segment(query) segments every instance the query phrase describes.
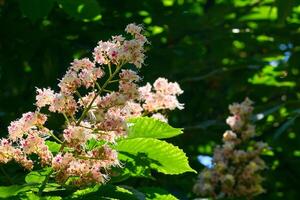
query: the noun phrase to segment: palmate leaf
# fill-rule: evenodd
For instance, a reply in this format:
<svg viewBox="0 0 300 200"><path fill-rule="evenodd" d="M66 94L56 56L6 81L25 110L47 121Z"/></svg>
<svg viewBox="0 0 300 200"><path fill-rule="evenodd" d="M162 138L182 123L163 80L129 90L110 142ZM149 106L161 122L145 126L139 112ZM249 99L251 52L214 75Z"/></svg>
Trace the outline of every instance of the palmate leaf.
<svg viewBox="0 0 300 200"><path fill-rule="evenodd" d="M177 147L171 144L164 141L161 141L157 139L149 138L135 138L133 139L127 139L119 141L116 147L120 154L119 156L121 160L126 161L127 159L131 160L132 159L130 155L137 156L141 154L145 154L150 161L149 164L150 168L155 169L160 172L166 174L181 174L187 172L196 172L188 165L188 159L183 151ZM138 157L135 159L139 159Z"/></svg>
<svg viewBox="0 0 300 200"><path fill-rule="evenodd" d="M166 191L160 188L152 187L142 187L144 188L139 188L139 191L143 192L146 197L146 200L177 200L177 198L171 194L170 194Z"/></svg>
<svg viewBox="0 0 300 200"><path fill-rule="evenodd" d="M159 139L168 138L176 136L183 133L181 128L174 128L168 124L153 118L147 117L140 117L138 118L133 118L128 120L128 126L129 124L128 133L128 138L155 138Z"/></svg>
<svg viewBox="0 0 300 200"><path fill-rule="evenodd" d="M44 181L51 170L50 168L44 168L44 169L37 171L32 171L26 175L25 180L25 182L30 184L33 183L42 183Z"/></svg>
<svg viewBox="0 0 300 200"><path fill-rule="evenodd" d="M27 192L26 194L21 195L16 198L16 200L62 200L63 198L59 196L43 196L42 198L35 193L31 192ZM13 198L12 200L14 200Z"/></svg>
<svg viewBox="0 0 300 200"><path fill-rule="evenodd" d="M20 193L28 191L32 189L32 187L27 185L13 185L9 186L1 186L0 189L0 199L2 199L3 197L3 199L15 196L19 194Z"/></svg>
<svg viewBox="0 0 300 200"><path fill-rule="evenodd" d="M140 198L133 192L121 186L116 186L108 184L107 185L97 186L91 188L87 188L82 190L78 190L75 192L69 197L65 198L67 200L83 199L92 200L103 200L110 199L139 200Z"/></svg>
<svg viewBox="0 0 300 200"><path fill-rule="evenodd" d="M152 179L150 164L149 158L148 160L146 156L134 156L130 154L126 155L131 157L130 158L128 157L124 158L127 160L124 163L126 167L122 168L117 167L112 169L112 174L110 178L110 183L117 183L122 182L127 179L132 177L136 177Z"/></svg>

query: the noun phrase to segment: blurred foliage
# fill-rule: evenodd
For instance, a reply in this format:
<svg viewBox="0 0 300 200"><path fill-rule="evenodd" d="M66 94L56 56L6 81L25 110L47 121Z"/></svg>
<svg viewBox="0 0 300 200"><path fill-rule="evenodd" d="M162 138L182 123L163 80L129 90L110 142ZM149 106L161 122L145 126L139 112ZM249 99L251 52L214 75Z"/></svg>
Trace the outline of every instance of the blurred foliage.
<svg viewBox="0 0 300 200"><path fill-rule="evenodd" d="M198 162L197 155L211 155L213 147L221 141L222 132L228 128L224 122L228 114L227 107L230 103L243 100L246 95L256 102L256 119L260 139L267 141L273 149L264 153L270 170L266 172L265 187L268 191L257 199L300 199L298 184L300 177L300 143L299 134L300 128L299 117L300 95L299 91L300 75L300 2L293 0L147 0L143 1L125 0L121 1L111 0L0 0L0 122L1 136L6 135L9 122L19 117L22 113L33 109L35 87L57 87L57 77L61 77L72 59L86 56L100 39L107 39L110 35L120 33L127 24L133 22L144 25L152 45L148 52L147 65L141 70L144 75L144 82L151 81L162 75L173 81L179 81L185 92L181 100L185 105L185 110L173 113L170 122L176 127L185 127L184 134L170 140L184 150L190 158L192 168L200 171L204 166ZM139 187L153 186L166 189L180 199L189 199L194 197L191 191L196 175L191 173L171 177L157 173L154 179L130 179L130 184ZM2 166L0 174L0 186L24 180L23 170L12 163L8 166ZM58 126L54 118L50 126Z"/></svg>

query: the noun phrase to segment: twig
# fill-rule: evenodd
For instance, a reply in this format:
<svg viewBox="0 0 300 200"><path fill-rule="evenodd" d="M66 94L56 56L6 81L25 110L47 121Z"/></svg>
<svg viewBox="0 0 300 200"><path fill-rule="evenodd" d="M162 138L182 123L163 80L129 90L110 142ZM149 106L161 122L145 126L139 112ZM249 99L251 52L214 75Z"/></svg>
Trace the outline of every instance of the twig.
<svg viewBox="0 0 300 200"><path fill-rule="evenodd" d="M122 67L122 65L120 65L116 67L116 69L110 76L103 85L103 86L99 88L99 90L90 103L87 108L85 108L82 114L76 124L78 126L81 122L86 116L88 112L92 106L97 97L98 96L104 91L106 87L114 77L120 70ZM109 66L110 68L110 65Z"/></svg>
<svg viewBox="0 0 300 200"><path fill-rule="evenodd" d="M49 133L55 140L61 144L64 143L50 131Z"/></svg>

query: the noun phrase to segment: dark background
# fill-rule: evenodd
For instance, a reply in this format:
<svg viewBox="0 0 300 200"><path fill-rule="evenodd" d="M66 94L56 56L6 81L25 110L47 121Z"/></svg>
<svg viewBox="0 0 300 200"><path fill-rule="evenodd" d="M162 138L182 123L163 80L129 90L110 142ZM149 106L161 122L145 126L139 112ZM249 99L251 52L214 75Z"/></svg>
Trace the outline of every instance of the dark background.
<svg viewBox="0 0 300 200"><path fill-rule="evenodd" d="M204 166L198 162L197 155L211 155L213 147L221 141L222 133L228 128L224 122L228 113L227 107L231 102L241 101L247 96L255 101L257 127L259 134L258 140L267 141L271 147L270 151L265 153L264 157L269 167L265 174L266 179L264 183L267 192L256 199L300 199L299 185L300 173L300 141L299 137L300 95L299 85L300 77L300 2L293 0L149 0L121 0L0 0L0 136L5 136L10 121L20 117L21 113L34 109L35 87L48 87L57 88L57 80L62 76L73 59L91 55L91 51L99 40L107 40L111 35L120 34L128 23L143 24L151 44L147 53L146 65L141 70L145 82L152 82L158 77L166 77L172 81L178 81L185 93L179 98L186 108L182 111L176 111L171 114L170 123L176 127L184 127L186 133L170 141L187 152L192 167L199 172ZM179 176L170 176L155 174L156 180L136 179L131 180L132 184L137 186L150 185L165 188L181 199L193 198L192 189L197 174L187 173ZM11 174L13 179L19 180L15 167L4 166ZM0 184L7 184L0 171Z"/></svg>

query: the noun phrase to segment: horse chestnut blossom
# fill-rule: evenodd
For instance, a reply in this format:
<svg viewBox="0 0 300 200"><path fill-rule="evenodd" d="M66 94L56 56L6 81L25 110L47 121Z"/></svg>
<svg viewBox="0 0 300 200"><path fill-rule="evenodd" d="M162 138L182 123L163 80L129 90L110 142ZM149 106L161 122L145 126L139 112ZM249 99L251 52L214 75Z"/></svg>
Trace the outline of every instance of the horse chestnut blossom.
<svg viewBox="0 0 300 200"><path fill-rule="evenodd" d="M154 112L158 110L169 109L169 110L173 110L176 108L181 109L185 108L183 104L179 103L176 96L182 94L183 92L180 88L178 84L179 83L169 83L167 79L163 78L159 78L154 82L153 87L148 83L145 87L140 87L139 90L141 94L141 99L144 103L143 102L143 107L146 111L150 112Z"/></svg>
<svg viewBox="0 0 300 200"><path fill-rule="evenodd" d="M119 138L126 138L128 129L126 120L133 117L148 116L163 121L167 121L166 110L183 109L183 105L176 98L183 92L177 83L173 83L164 78L158 78L152 86L148 83L142 87L138 85L141 79L136 71L128 69L128 66L133 65L138 69L142 67L145 59L145 45L149 44L143 33L143 27L130 23L125 30L130 36L129 40L123 35L113 36L111 40L98 42L92 54L93 58L74 59L66 73L58 83L59 91L56 92L50 88L37 88L36 103L36 111L23 114L21 118L11 123L8 128L9 136L0 140L0 164L9 162L13 160L29 170L33 169L36 165L46 166L52 168L50 176L54 176L59 184L73 184L81 186L97 183L105 183L109 178L112 167L123 167L118 158L118 153L113 147ZM57 132L46 127L47 119L51 117L51 113L58 113L64 117L64 130ZM47 145L46 140L54 140L61 145L59 152L52 153ZM92 140L97 143L96 147L91 148L88 144ZM38 155L38 160L30 160L32 154ZM113 92L110 88L117 88Z"/></svg>
<svg viewBox="0 0 300 200"><path fill-rule="evenodd" d="M204 169L200 174L196 184L194 186L194 192L199 195L206 196L210 196L214 198L231 197L246 197L250 199L254 196L264 192L261 183L263 179L259 172L266 168L265 162L260 157L261 152L268 147L265 143L251 140L256 134L255 130L255 126L251 124L250 119L253 110L252 106L253 102L247 98L241 103L235 103L229 106L229 109L232 116L228 117L226 121L232 130L227 130L223 135L223 139L224 145L215 147L213 158L213 164L212 168Z"/></svg>

